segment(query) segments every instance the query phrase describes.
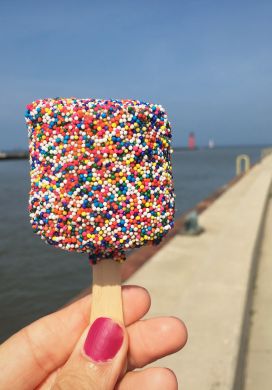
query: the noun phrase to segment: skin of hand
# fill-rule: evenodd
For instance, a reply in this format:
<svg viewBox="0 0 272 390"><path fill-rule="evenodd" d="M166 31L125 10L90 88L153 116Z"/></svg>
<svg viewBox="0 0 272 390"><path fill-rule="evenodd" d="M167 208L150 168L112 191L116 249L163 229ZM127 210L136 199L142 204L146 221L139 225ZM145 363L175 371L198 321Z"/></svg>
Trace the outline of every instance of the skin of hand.
<svg viewBox="0 0 272 390"><path fill-rule="evenodd" d="M124 286L122 289L125 326L115 323L109 319L104 318L96 320L90 328L89 321L91 306L91 296L87 296L54 313L42 318L19 331L0 346L0 365L1 369L0 390L31 390L35 389L44 390L67 390L72 389L87 390L128 390L132 389L151 390L155 389L174 390L178 389L177 381L174 373L169 369L157 367L134 371L162 357L178 351L184 346L187 340L187 330L182 321L174 317L161 317L142 320L142 318L149 310L151 301L148 292L143 288L136 286Z"/></svg>

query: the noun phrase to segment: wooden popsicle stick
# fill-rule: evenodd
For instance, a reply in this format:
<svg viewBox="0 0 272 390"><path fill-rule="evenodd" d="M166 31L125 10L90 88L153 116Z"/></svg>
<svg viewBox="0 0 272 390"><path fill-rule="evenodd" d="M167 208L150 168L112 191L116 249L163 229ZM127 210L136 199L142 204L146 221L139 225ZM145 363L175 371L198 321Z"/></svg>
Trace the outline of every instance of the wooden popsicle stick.
<svg viewBox="0 0 272 390"><path fill-rule="evenodd" d="M123 309L121 291L121 265L119 262L109 259L99 261L92 267L93 275L92 297L91 318L91 324L96 319L100 317L109 317L122 323L124 322L123 315Z"/></svg>

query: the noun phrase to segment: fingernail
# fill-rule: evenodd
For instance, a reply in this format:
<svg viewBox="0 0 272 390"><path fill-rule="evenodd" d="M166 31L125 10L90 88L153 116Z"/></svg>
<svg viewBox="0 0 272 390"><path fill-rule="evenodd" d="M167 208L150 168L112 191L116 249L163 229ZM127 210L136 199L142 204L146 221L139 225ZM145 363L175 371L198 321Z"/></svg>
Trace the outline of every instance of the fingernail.
<svg viewBox="0 0 272 390"><path fill-rule="evenodd" d="M98 362L105 362L113 359L121 347L124 339L123 330L119 325L109 318L101 317L94 321L90 328L84 344L84 351L93 361Z"/></svg>

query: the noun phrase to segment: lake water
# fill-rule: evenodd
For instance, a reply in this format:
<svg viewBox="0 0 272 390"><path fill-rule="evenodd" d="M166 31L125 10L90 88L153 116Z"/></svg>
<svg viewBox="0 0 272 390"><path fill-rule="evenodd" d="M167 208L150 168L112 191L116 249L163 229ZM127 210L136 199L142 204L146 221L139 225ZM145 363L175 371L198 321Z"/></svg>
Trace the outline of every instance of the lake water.
<svg viewBox="0 0 272 390"><path fill-rule="evenodd" d="M90 284L90 269L86 255L75 254L60 250L47 245L37 236L33 234L29 223L28 212L29 168L27 160L0 161L0 342L25 325L42 316L57 309ZM219 187L231 180L235 174L235 160L237 155L246 153L254 164L260 157L261 147L235 147L231 148L216 148L212 150L201 150L190 152L178 150L173 153L174 178L175 182L177 216L192 207Z"/></svg>

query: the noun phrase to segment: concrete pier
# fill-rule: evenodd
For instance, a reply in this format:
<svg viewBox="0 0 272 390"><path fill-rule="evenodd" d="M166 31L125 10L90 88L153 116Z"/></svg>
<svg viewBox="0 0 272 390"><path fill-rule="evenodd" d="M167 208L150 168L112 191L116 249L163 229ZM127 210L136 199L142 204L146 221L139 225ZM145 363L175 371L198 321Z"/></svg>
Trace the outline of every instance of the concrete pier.
<svg viewBox="0 0 272 390"><path fill-rule="evenodd" d="M243 389L244 369L244 360L246 348L253 287L258 261L258 255L263 229L272 176L272 155L264 159L201 214L199 222L205 229L204 233L195 237L177 235L170 241L129 279L129 283L144 285L150 292L152 297L151 316L172 315L182 318L188 327L189 335L188 343L184 350L170 357L162 359L158 364L171 368L176 372L181 389L194 390L239 390Z"/></svg>

